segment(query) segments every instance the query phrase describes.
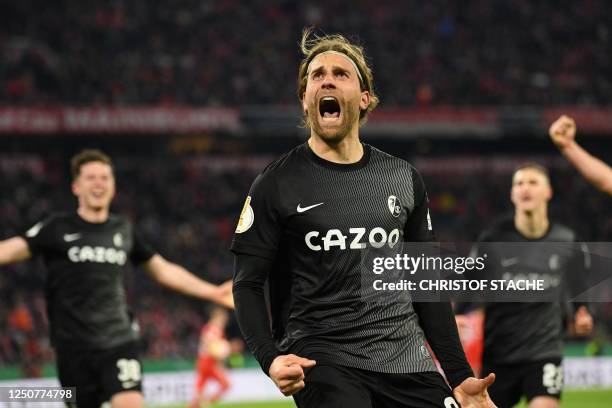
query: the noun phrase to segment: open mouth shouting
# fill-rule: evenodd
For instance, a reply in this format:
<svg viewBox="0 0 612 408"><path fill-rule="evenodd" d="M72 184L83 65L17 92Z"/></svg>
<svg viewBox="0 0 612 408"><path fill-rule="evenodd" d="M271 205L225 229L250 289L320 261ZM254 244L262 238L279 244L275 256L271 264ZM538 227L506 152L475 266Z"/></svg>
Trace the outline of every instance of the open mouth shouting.
<svg viewBox="0 0 612 408"><path fill-rule="evenodd" d="M325 96L320 99L319 104L319 112L323 122L334 122L340 118L341 110L340 104L336 98L332 96Z"/></svg>

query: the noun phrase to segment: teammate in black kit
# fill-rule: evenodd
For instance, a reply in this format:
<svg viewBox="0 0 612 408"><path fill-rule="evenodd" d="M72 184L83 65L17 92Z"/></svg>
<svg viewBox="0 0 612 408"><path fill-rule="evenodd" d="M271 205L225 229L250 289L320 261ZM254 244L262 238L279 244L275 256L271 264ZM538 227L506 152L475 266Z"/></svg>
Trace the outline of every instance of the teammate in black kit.
<svg viewBox="0 0 612 408"><path fill-rule="evenodd" d="M547 213L548 202L553 195L546 170L537 164L527 164L518 168L513 175L511 198L515 208L514 218L504 218L480 236L478 245L473 252L473 256L487 254L486 279L534 279L544 281L548 291L556 290L554 298L539 301L532 299L528 302L487 302L484 307L485 315L483 365L483 372L495 371L498 380L488 389L492 399L502 408L512 408L525 394L531 408L557 408L563 383L562 358L562 337L566 327L566 300L571 297L572 283L589 265L589 256L580 244L571 244L577 241L575 232L565 226L549 221ZM570 305L573 309L573 331L579 335L589 334L594 324L585 304L575 303Z"/></svg>
<svg viewBox="0 0 612 408"><path fill-rule="evenodd" d="M493 406L485 390L495 376L482 380L474 378L459 341L452 311L448 303L402 303L366 302L360 297L361 259L365 248L395 247L401 241L427 241L433 238L424 183L416 170L408 163L360 142L357 129L378 102L372 88L372 75L360 49L338 34L308 41L309 31L303 35L302 47L305 57L300 67L298 93L311 134L309 140L268 166L253 184L243 208L232 246L236 259L234 291L238 321L248 345L264 369L284 395L293 395L299 408L441 407L480 407ZM441 362L455 395L438 372L425 346L426 339ZM268 278L272 320L270 327L264 294L264 283Z"/></svg>
<svg viewBox="0 0 612 408"><path fill-rule="evenodd" d="M138 336L128 313L123 284L123 277L128 263L143 266L159 283L177 291L232 307L230 291L201 280L180 266L166 260L147 244L129 221L122 217L109 213L109 207L115 193L115 181L110 158L98 150L86 150L73 157L71 162L73 179L72 190L79 202L77 213L53 215L29 228L24 234L0 242L0 265L25 260L36 254L42 255L49 272L46 283L46 298L52 343L56 349L59 380L64 387L76 387L77 407L98 407L105 401L110 401L113 407L140 407L143 403L141 388L141 370L136 343Z"/></svg>

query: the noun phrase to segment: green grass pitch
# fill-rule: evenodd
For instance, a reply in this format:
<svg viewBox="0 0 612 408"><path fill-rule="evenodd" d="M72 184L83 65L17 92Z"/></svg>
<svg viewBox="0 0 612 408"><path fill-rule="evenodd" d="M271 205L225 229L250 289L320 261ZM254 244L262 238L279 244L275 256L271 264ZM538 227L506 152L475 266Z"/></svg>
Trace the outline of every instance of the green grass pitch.
<svg viewBox="0 0 612 408"><path fill-rule="evenodd" d="M608 408L612 407L612 389L606 389L602 390L566 391L564 393L561 404L561 408ZM249 403L223 403L215 405L215 407L222 408L295 408L294 403L290 400L284 401ZM172 405L170 406L152 406L149 408L184 408L186 405ZM524 408L527 404L521 404L516 407Z"/></svg>

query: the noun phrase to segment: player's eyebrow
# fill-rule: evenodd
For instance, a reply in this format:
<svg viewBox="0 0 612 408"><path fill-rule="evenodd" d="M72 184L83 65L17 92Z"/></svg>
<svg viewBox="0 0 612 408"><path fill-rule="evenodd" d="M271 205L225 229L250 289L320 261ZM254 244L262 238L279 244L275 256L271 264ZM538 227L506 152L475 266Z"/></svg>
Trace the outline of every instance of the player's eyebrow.
<svg viewBox="0 0 612 408"><path fill-rule="evenodd" d="M321 72L325 70L324 66L322 65L317 68L309 72L309 75L312 76L313 74Z"/></svg>
<svg viewBox="0 0 612 408"><path fill-rule="evenodd" d="M332 68L332 72L335 74L341 73L345 73L350 75L351 74L349 70L345 68L337 66L335 66Z"/></svg>
<svg viewBox="0 0 612 408"><path fill-rule="evenodd" d="M334 65L331 67L331 71L336 74L337 73L346 73L350 75L352 73L346 68L342 67L338 65ZM320 66L313 70L309 72L309 76L313 75L313 74L322 72L326 71L325 67L324 65L320 65Z"/></svg>

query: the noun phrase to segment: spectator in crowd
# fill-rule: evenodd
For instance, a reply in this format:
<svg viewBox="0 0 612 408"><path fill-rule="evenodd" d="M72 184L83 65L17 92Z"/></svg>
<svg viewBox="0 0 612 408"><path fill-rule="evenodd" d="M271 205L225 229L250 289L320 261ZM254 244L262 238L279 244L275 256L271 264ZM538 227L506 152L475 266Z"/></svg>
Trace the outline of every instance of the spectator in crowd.
<svg viewBox="0 0 612 408"><path fill-rule="evenodd" d="M0 72L0 102L30 106L54 104L81 105L189 104L197 105L293 104L295 100L291 71L285 68L299 63L294 46L298 39L290 33L299 33L304 26L314 25L328 32L340 31L357 35L371 52L372 61L393 61L380 68L375 66L378 86L385 105L560 105L564 104L605 105L612 99L612 85L608 55L612 54L612 44L609 40L610 15L605 0L535 4L527 0L494 3L475 0L456 2L354 1L349 11L337 0L308 2L256 0L247 3L231 0L211 2L185 0L169 8L164 3L148 4L133 0L91 3L65 2L54 4L25 0L6 4L0 17L0 33L3 62Z"/></svg>

